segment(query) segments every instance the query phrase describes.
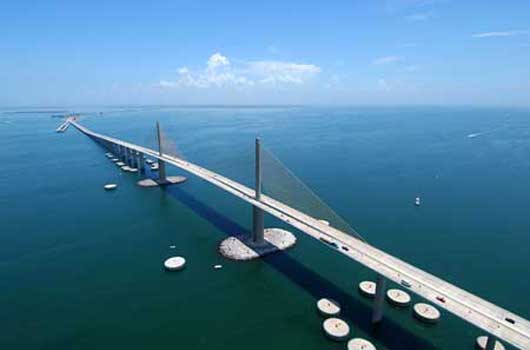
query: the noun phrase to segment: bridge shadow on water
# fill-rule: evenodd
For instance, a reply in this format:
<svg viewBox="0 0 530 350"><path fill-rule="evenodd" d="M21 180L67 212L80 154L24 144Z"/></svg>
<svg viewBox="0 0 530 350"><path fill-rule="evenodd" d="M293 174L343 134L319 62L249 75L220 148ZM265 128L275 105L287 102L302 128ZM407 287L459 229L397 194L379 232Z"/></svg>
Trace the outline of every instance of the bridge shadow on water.
<svg viewBox="0 0 530 350"><path fill-rule="evenodd" d="M355 335L355 329L360 329L387 348L394 349L423 350L436 348L432 343L413 334L395 321L385 318L380 324L375 326L371 324L371 306L364 304L332 282L311 270L285 252L277 252L261 259L267 264L312 295L316 300L323 297L332 298L340 302L342 310L340 317L348 321L353 327L353 331ZM204 219L210 222L219 230L227 236L242 233L249 233L249 230L243 227L218 211L177 186L164 187L164 192L178 200ZM387 308L392 307L387 304ZM405 311L410 313L410 309Z"/></svg>

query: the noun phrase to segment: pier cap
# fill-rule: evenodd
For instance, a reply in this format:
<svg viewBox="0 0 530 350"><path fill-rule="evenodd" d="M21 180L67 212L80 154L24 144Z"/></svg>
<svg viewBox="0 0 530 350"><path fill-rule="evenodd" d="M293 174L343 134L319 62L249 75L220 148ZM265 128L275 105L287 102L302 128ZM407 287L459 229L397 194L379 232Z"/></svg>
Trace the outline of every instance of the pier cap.
<svg viewBox="0 0 530 350"><path fill-rule="evenodd" d="M361 338L354 338L347 342L347 349L350 350L376 350L376 347L369 341L365 339Z"/></svg>
<svg viewBox="0 0 530 350"><path fill-rule="evenodd" d="M376 289L376 283L372 281L361 281L363 282L359 283L359 291L364 295L371 298L375 297Z"/></svg>
<svg viewBox="0 0 530 350"><path fill-rule="evenodd" d="M406 292L398 289L389 289L386 294L388 299L391 304L398 306L406 306L410 304L411 299L410 295Z"/></svg>
<svg viewBox="0 0 530 350"><path fill-rule="evenodd" d="M164 265L167 271L177 271L183 269L186 263L186 262L185 258L178 256L174 257L172 257L166 260L165 259Z"/></svg>
<svg viewBox="0 0 530 350"><path fill-rule="evenodd" d="M331 339L336 341L340 341L345 340L348 336L350 332L350 328L346 322L340 319L336 318L327 318L323 323L323 328L326 335Z"/></svg>
<svg viewBox="0 0 530 350"><path fill-rule="evenodd" d="M317 301L317 307L320 313L325 316L334 316L339 314L341 310L339 303L331 299L325 298L324 298Z"/></svg>
<svg viewBox="0 0 530 350"><path fill-rule="evenodd" d="M486 349L487 342L488 340L488 336L478 336L476 340L476 344L477 348L484 350ZM499 341L495 340L494 350L505 350L505 348L503 344Z"/></svg>
<svg viewBox="0 0 530 350"><path fill-rule="evenodd" d="M418 303L414 305L413 309L414 311L414 315L419 319L425 322L431 323L435 323L439 320L440 316L441 315L439 310L433 306L425 303Z"/></svg>

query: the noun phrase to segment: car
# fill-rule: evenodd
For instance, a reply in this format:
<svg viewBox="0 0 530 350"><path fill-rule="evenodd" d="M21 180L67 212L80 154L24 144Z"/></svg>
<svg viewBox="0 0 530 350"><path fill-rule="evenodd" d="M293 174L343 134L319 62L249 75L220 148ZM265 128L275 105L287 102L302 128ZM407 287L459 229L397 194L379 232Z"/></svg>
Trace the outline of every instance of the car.
<svg viewBox="0 0 530 350"><path fill-rule="evenodd" d="M409 288L411 287L411 285L408 281L404 280L401 280L401 285L402 285Z"/></svg>
<svg viewBox="0 0 530 350"><path fill-rule="evenodd" d="M505 320L506 321L512 324L515 324L515 320L511 318L506 317Z"/></svg>
<svg viewBox="0 0 530 350"><path fill-rule="evenodd" d="M446 302L445 298L440 296L437 296L436 299L441 302L444 303Z"/></svg>
<svg viewBox="0 0 530 350"><path fill-rule="evenodd" d="M323 237L319 237L319 241L320 240L325 243L331 246L336 249L338 249L338 245L334 242L329 240L328 239Z"/></svg>

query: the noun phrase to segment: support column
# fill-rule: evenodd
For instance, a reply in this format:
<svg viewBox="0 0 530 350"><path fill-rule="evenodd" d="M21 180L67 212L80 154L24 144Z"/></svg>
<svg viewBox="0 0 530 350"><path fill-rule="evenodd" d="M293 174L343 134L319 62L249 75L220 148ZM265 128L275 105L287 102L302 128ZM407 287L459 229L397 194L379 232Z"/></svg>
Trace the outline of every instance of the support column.
<svg viewBox="0 0 530 350"><path fill-rule="evenodd" d="M376 282L376 288L375 297L373 302L372 319L372 324L378 323L382 320L383 314L384 298L386 289L385 284L386 286L386 279L382 275L378 275Z"/></svg>
<svg viewBox="0 0 530 350"><path fill-rule="evenodd" d="M128 166L132 166L132 160L131 162L132 156L132 152L130 148L126 148L125 151L125 162Z"/></svg>
<svg viewBox="0 0 530 350"><path fill-rule="evenodd" d="M140 173L144 171L145 170L145 166L144 157L142 153L138 152L137 155L137 165L139 172Z"/></svg>
<svg viewBox="0 0 530 350"><path fill-rule="evenodd" d="M485 350L494 350L497 339L494 335L490 334L489 334L487 338L486 347L485 345Z"/></svg>
<svg viewBox="0 0 530 350"><path fill-rule="evenodd" d="M121 155L121 159L120 159L121 161L126 162L127 160L127 149L123 146L121 146L121 151L122 149Z"/></svg>
<svg viewBox="0 0 530 350"><path fill-rule="evenodd" d="M136 168L138 168L137 159L138 161L138 156L135 150L131 150L131 167Z"/></svg>
<svg viewBox="0 0 530 350"><path fill-rule="evenodd" d="M253 205L253 226L252 239L254 243L259 244L264 243L264 214L263 210ZM261 185L262 181L261 174L261 152L260 139L256 137L255 146L255 199L260 202L261 190Z"/></svg>
<svg viewBox="0 0 530 350"><path fill-rule="evenodd" d="M159 170L159 181L164 182L166 182L166 173L165 164L162 160L158 160ZM161 136L159 123L158 120L156 124L157 128L158 145L159 151L159 156L162 156L162 153Z"/></svg>

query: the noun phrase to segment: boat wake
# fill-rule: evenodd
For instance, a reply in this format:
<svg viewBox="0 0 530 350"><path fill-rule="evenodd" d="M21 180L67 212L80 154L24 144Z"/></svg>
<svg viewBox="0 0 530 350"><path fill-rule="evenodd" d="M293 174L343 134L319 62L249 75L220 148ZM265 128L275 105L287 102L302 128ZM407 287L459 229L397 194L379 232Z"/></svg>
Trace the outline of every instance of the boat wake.
<svg viewBox="0 0 530 350"><path fill-rule="evenodd" d="M493 133L499 131L508 127L508 125L506 125L492 129L488 131L473 133L467 135L467 138L475 138L479 136L483 136L484 135Z"/></svg>

